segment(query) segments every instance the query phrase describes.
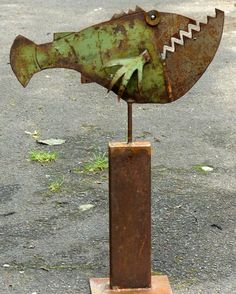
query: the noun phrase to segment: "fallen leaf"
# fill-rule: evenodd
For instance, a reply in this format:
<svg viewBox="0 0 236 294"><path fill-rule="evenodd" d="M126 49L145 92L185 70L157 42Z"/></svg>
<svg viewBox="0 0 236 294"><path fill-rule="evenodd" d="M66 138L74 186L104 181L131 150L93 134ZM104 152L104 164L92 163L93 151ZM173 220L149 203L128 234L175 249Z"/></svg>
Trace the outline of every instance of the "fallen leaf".
<svg viewBox="0 0 236 294"><path fill-rule="evenodd" d="M201 169L206 172L212 172L213 170L213 168L208 166L202 166Z"/></svg>
<svg viewBox="0 0 236 294"><path fill-rule="evenodd" d="M40 269L45 271L49 272L49 269L45 267L41 266Z"/></svg>
<svg viewBox="0 0 236 294"><path fill-rule="evenodd" d="M86 211L94 207L94 205L90 204L84 204L86 205L82 205L78 208L82 211Z"/></svg>
<svg viewBox="0 0 236 294"><path fill-rule="evenodd" d="M156 137L154 139L155 142L161 142L160 138Z"/></svg>
<svg viewBox="0 0 236 294"><path fill-rule="evenodd" d="M40 136L40 132L36 130L33 132L25 131L25 134L29 135L33 138L37 140L37 138L38 140Z"/></svg>
<svg viewBox="0 0 236 294"><path fill-rule="evenodd" d="M178 209L182 208L182 205L177 205L179 206L175 206L174 209Z"/></svg>
<svg viewBox="0 0 236 294"><path fill-rule="evenodd" d="M194 170L198 172L202 172L206 173L213 172L214 170L214 168L210 166L202 164L203 165L197 165L193 167Z"/></svg>
<svg viewBox="0 0 236 294"><path fill-rule="evenodd" d="M223 230L222 226L221 226L217 224L212 224L211 226L212 228L216 228L220 230Z"/></svg>
<svg viewBox="0 0 236 294"><path fill-rule="evenodd" d="M66 141L61 139L47 139L45 140L37 140L37 143L45 145L53 146L60 145L64 144Z"/></svg>
<svg viewBox="0 0 236 294"><path fill-rule="evenodd" d="M11 212L9 212L4 214L0 214L0 216L7 217L15 214L17 212L13 211Z"/></svg>
<svg viewBox="0 0 236 294"><path fill-rule="evenodd" d="M70 97L68 98L72 101L77 101L77 98L75 97Z"/></svg>

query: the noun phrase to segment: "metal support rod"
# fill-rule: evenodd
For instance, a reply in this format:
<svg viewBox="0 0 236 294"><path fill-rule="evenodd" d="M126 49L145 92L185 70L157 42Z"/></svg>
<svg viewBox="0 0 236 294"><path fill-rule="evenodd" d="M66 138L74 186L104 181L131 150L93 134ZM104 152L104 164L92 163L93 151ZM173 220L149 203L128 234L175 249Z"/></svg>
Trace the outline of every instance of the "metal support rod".
<svg viewBox="0 0 236 294"><path fill-rule="evenodd" d="M133 116L132 112L133 100L129 100L127 101L128 109L128 143L132 143L133 141L133 127L132 114Z"/></svg>

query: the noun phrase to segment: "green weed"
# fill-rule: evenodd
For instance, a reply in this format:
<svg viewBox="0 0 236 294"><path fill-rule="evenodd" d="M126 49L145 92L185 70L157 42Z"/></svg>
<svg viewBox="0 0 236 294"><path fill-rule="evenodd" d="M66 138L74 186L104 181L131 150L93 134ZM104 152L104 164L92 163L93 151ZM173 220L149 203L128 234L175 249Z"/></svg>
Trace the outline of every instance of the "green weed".
<svg viewBox="0 0 236 294"><path fill-rule="evenodd" d="M57 159L58 155L56 152L52 152L38 151L31 151L29 155L29 159L32 161L43 163L48 162L55 161Z"/></svg>
<svg viewBox="0 0 236 294"><path fill-rule="evenodd" d="M63 180L58 180L50 183L48 187L49 191L55 193L57 193L61 191L63 184L64 180L62 179Z"/></svg>
<svg viewBox="0 0 236 294"><path fill-rule="evenodd" d="M94 173L106 170L108 167L108 158L106 154L107 153L100 153L96 154L93 154L93 157L88 161L90 162L85 163L83 167L81 168L77 168L76 167L75 172L79 173L83 172L88 173Z"/></svg>
<svg viewBox="0 0 236 294"><path fill-rule="evenodd" d="M104 152L103 154L99 153L100 154L94 154L90 161L84 165L84 171L87 172L93 172L103 171L108 168L108 159L106 154Z"/></svg>

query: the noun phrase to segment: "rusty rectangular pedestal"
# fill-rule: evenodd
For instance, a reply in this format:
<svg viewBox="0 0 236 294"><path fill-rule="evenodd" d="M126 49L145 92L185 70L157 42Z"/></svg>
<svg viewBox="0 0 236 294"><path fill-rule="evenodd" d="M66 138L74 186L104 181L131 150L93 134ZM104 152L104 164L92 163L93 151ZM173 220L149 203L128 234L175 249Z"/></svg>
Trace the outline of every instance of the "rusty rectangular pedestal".
<svg viewBox="0 0 236 294"><path fill-rule="evenodd" d="M128 288L149 288L151 285L151 146L149 142L137 142L129 144L123 143L109 143L109 179L110 213L110 282L111 288L117 288L121 289Z"/></svg>
<svg viewBox="0 0 236 294"><path fill-rule="evenodd" d="M159 276L151 277L151 144L148 142L137 142L133 143L109 143L109 186L110 208L110 279L91 279L90 282L92 294L113 294L117 293L126 294L172 294L169 282L167 276Z"/></svg>

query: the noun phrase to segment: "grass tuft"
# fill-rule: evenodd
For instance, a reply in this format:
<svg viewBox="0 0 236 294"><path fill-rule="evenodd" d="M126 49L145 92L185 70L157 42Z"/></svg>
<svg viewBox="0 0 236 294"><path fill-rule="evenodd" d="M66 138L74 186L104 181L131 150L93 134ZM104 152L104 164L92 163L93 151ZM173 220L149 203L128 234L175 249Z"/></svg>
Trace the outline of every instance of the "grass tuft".
<svg viewBox="0 0 236 294"><path fill-rule="evenodd" d="M101 153L97 154L93 154L93 156L89 162L84 165L84 171L87 172L94 172L103 171L108 168L108 158L106 154L106 153L101 154Z"/></svg>
<svg viewBox="0 0 236 294"><path fill-rule="evenodd" d="M29 155L29 159L32 161L43 163L54 161L55 161L58 156L59 155L55 152L36 151L31 151Z"/></svg>
<svg viewBox="0 0 236 294"><path fill-rule="evenodd" d="M93 154L93 157L88 161L90 162L85 163L82 168L76 168L75 171L77 173L85 172L86 173L95 173L103 171L107 169L108 167L108 158L106 154L107 153L95 153L97 154Z"/></svg>
<svg viewBox="0 0 236 294"><path fill-rule="evenodd" d="M63 180L58 180L50 183L48 187L48 189L51 191L49 192L57 193L61 191L63 184L64 180L62 179Z"/></svg>

